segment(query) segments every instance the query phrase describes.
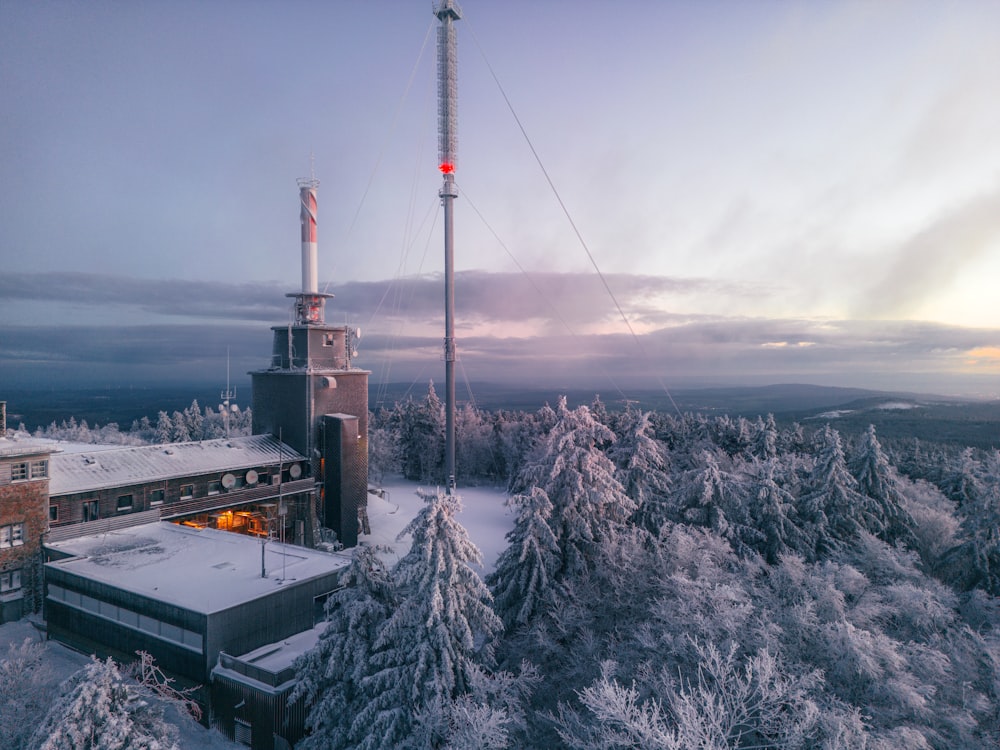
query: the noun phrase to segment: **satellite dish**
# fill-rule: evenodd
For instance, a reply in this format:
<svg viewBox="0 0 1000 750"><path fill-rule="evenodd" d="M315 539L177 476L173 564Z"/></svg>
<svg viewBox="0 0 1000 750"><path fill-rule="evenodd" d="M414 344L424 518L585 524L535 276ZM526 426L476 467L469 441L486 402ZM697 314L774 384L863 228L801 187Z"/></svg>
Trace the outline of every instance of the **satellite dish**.
<svg viewBox="0 0 1000 750"><path fill-rule="evenodd" d="M250 469L246 474L245 478L248 485L253 485L257 484L259 478L257 471Z"/></svg>
<svg viewBox="0 0 1000 750"><path fill-rule="evenodd" d="M226 473L222 478L221 482L223 487L228 490L233 488L235 486L236 480L235 476L231 473Z"/></svg>
<svg viewBox="0 0 1000 750"><path fill-rule="evenodd" d="M295 463L290 466L289 470L289 474L292 479L298 479L302 473L302 469L299 463Z"/></svg>

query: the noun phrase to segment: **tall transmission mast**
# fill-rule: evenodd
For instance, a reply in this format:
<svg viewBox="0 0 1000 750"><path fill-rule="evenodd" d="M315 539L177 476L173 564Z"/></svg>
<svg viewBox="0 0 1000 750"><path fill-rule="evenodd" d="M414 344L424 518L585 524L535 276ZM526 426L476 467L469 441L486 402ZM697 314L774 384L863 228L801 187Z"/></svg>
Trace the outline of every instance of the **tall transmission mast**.
<svg viewBox="0 0 1000 750"><path fill-rule="evenodd" d="M454 22L461 19L461 10L453 0L442 0L434 12L440 23L438 30L438 100L439 168L444 181L439 192L444 211L445 279L445 327L444 352L446 383L446 425L445 458L446 488L447 494L453 494L456 486L455 457L455 413L456 407L454 366L457 358L454 330L454 288L453 203L458 194L454 179L457 151L457 49Z"/></svg>

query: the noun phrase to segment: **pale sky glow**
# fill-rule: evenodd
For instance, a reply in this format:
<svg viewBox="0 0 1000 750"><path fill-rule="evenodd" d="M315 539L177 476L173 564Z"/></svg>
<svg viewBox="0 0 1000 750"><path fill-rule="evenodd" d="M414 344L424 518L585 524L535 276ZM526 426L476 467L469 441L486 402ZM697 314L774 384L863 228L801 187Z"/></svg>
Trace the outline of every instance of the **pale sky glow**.
<svg viewBox="0 0 1000 750"><path fill-rule="evenodd" d="M559 383L558 345L628 358L632 368L676 378L892 386L975 393L996 393L1000 316L995 289L1000 273L1000 4L994 0L638 1L620 5L596 0L465 0L459 23L459 128L456 263L467 284L458 286L459 346L472 377L518 377L512 343ZM299 286L297 177L308 176L312 152L319 189L320 280L336 293L326 317L364 327L361 365L378 372L392 356L401 379L422 368L415 360L440 347L442 244L437 192L433 14L428 0L119 3L8 0L0 5L0 251L5 273L0 285L0 363L4 370L77 357L60 327L218 326L203 344L217 346L242 327L255 331L244 343L244 369L267 363L269 326L287 320L285 293ZM492 78L495 72L549 176L641 342L642 355L599 279ZM154 355L115 347L97 358L109 368L122 358ZM947 373L983 375L958 385Z"/></svg>

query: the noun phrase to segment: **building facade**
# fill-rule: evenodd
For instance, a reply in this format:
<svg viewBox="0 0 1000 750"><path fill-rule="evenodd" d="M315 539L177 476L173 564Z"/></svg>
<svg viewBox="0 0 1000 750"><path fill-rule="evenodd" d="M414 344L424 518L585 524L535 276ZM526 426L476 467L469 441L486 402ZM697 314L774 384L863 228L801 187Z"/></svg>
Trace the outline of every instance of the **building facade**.
<svg viewBox="0 0 1000 750"><path fill-rule="evenodd" d="M42 442L8 437L0 414L0 623L16 620L40 609L42 600L42 539L48 528L48 495L51 448Z"/></svg>
<svg viewBox="0 0 1000 750"><path fill-rule="evenodd" d="M304 456L267 434L192 442L59 453L51 461L48 510L52 541L161 519L260 536L268 536L311 547L313 537L313 502L317 483Z"/></svg>

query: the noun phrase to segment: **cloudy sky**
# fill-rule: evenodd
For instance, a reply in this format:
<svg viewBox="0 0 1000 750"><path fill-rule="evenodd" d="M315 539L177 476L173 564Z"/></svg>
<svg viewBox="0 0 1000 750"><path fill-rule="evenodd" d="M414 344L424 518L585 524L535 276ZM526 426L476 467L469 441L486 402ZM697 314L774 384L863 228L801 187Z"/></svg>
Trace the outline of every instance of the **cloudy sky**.
<svg viewBox="0 0 1000 750"><path fill-rule="evenodd" d="M456 257L461 374L470 379L623 387L795 382L1000 396L1000 95L1000 4L993 0L729 1L465 0L459 25L459 140ZM434 18L428 0L71 2L8 0L0 4L0 383L155 382L224 378L227 348L236 373L267 366L271 327L289 320L287 293L300 284L297 179L315 171L319 188L320 279L333 294L326 319L363 328L359 364L380 380L442 380L442 247L435 128Z"/></svg>

